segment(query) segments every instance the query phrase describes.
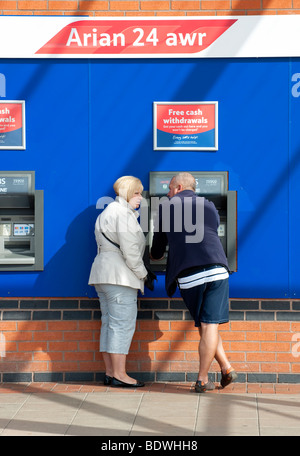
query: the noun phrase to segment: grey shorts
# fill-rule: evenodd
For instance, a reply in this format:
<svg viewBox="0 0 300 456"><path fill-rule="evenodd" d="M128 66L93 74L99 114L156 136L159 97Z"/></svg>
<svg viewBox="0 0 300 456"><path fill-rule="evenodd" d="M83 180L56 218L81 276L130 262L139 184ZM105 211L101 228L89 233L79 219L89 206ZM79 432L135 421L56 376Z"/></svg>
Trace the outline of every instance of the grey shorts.
<svg viewBox="0 0 300 456"><path fill-rule="evenodd" d="M95 286L100 301L101 317L100 348L100 352L124 354L128 354L132 339L135 331L137 312L137 290L132 288L118 285L105 284Z"/></svg>

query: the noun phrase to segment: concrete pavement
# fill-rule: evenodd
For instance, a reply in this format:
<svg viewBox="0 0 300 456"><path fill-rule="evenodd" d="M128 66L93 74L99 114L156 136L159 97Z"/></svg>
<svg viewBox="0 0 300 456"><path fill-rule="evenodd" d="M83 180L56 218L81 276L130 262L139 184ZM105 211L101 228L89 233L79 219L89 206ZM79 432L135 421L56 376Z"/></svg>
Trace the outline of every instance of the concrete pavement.
<svg viewBox="0 0 300 456"><path fill-rule="evenodd" d="M153 383L134 390L108 387L98 384L54 384L50 383L10 384L0 384L0 436L128 436L133 438L139 436L149 437L178 436L194 437L203 436L300 436L300 385L233 384L223 390L218 389L200 395L193 391L193 384Z"/></svg>

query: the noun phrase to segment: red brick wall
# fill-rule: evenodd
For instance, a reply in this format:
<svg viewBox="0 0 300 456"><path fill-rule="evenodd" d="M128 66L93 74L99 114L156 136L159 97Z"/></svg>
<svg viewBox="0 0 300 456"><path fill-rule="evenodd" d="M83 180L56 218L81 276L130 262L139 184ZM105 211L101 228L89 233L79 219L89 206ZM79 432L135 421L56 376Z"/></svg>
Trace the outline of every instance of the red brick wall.
<svg viewBox="0 0 300 456"><path fill-rule="evenodd" d="M100 315L98 300L81 298L75 299L42 298L36 299L0 298L0 381L96 381L102 379L104 367L99 351ZM300 382L300 300L234 300L230 301L230 323L220 326L225 349L232 364L238 372L240 382L265 382L269 383L286 382ZM198 351L199 335L181 299L148 299L139 299L137 327L128 358L128 372L137 373L147 381L195 381L199 364ZM213 380L218 381L218 365L212 364L211 375Z"/></svg>
<svg viewBox="0 0 300 456"><path fill-rule="evenodd" d="M240 373L240 380L250 382L263 380L273 382L279 380L283 381L285 374L300 374L299 358L294 355L299 353L292 336L298 333L298 340L300 340L300 322L258 321L233 321L220 327L220 332L225 349L232 365ZM133 370L150 371L169 373L182 372L190 373L197 372L199 364L198 350L199 334L191 321L166 321L162 322L148 321L139 321L138 326L138 331L135 336L132 351L129 357ZM211 372L219 372L219 366L215 362L212 366ZM285 378L292 379L292 375Z"/></svg>
<svg viewBox="0 0 300 456"><path fill-rule="evenodd" d="M0 14L7 15L79 15L102 16L177 16L200 15L250 15L273 14L298 14L300 11L300 0L197 0L187 0L183 1L177 0L163 0L159 1L145 0L122 1L112 0L98 0L94 1L86 0L59 1L51 0L47 1L43 0L37 1L15 0L0 0Z"/></svg>

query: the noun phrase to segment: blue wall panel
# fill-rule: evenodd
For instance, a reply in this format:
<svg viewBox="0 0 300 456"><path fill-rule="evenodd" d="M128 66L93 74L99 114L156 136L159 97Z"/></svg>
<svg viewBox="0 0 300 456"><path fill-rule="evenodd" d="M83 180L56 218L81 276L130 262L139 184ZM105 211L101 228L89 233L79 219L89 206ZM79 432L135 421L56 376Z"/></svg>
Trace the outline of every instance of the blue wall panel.
<svg viewBox="0 0 300 456"><path fill-rule="evenodd" d="M231 297L276 298L299 296L295 252L299 247L295 221L299 219L292 193L299 192L299 165L292 175L289 162L299 156L300 137L296 130L298 116L296 103L290 96L291 63L286 59L168 59L126 59L118 60L80 61L48 60L0 61L0 72L5 74L7 82L7 99L26 99L27 151L1 151L1 169L31 169L36 171L36 188L45 191L45 271L36 273L0 273L0 296L95 296L94 290L87 285L89 271L96 249L93 230L97 214L96 203L101 196L113 196L112 184L120 175L131 174L139 176L147 190L149 171L212 170L229 172L229 189L238 191L238 272L230 276ZM153 151L152 105L153 101L219 101L219 150L215 152ZM154 293L147 296L165 296L163 275ZM300 71L299 62L295 61L296 70Z"/></svg>
<svg viewBox="0 0 300 456"><path fill-rule="evenodd" d="M189 60L183 62L175 60L167 63L144 61L100 63L91 67L91 127L91 202L95 202L101 193L99 182L103 169L112 169L105 177L104 194L110 194L112 181L121 175L135 172L148 188L148 171L173 170L229 170L230 189L238 191L239 247L239 271L231 277L231 295L239 297L282 297L288 294L288 182L286 176L278 182L288 164L288 93L281 88L282 81L288 82L288 67L286 62L279 61ZM219 152L196 152L152 151L152 101L177 101L219 101ZM103 109L101 147L93 119L98 115ZM101 84L104 67L113 89L105 96L107 85ZM155 295L163 294L163 282L156 290ZM280 259L275 272L273 266L279 255ZM111 116L105 117L104 112L110 112ZM276 221L277 217L282 221L279 225ZM275 241L278 248L272 248ZM280 246L276 240L281 239ZM159 74L159 78L152 76Z"/></svg>
<svg viewBox="0 0 300 456"><path fill-rule="evenodd" d="M44 223L45 268L44 272L16 273L0 272L0 296L63 296L84 295L86 291L86 282L83 276L81 263L87 263L87 239L84 232L85 217L81 216L88 209L88 143L87 139L88 135L88 70L87 65L72 61L55 63L50 61L6 61L1 64L1 72L7 77L6 99L26 99L26 151L0 151L2 170L35 170L36 178L36 189L43 189L45 210Z"/></svg>
<svg viewBox="0 0 300 456"><path fill-rule="evenodd" d="M291 298L300 298L300 269L299 265L300 249L300 206L299 202L300 190L300 108L300 64L299 60L292 60L290 67L290 79L291 83L290 90L290 98L291 102L290 111L290 149L289 172L290 195L289 208L289 241L290 261L289 265L290 293Z"/></svg>

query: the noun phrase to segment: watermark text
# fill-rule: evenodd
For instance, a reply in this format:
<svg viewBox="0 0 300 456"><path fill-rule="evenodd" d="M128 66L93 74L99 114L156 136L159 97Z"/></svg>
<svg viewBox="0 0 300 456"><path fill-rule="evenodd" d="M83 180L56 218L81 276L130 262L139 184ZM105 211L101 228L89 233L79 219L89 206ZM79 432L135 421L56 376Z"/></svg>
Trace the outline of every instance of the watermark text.
<svg viewBox="0 0 300 456"><path fill-rule="evenodd" d="M185 239L186 243L198 243L202 241L204 236L204 197L197 197L194 201L192 197L184 197L182 202L182 198L175 196L170 199L166 196L160 197L143 198L140 205L139 210L140 225L144 233L148 233L151 227L151 232L157 232L161 231L167 233L171 232L178 233L185 233ZM97 209L103 210L106 206L115 201L112 197L105 196L98 199L96 206ZM122 231L126 231L133 228L128 218L128 223L122 223Z"/></svg>
<svg viewBox="0 0 300 456"><path fill-rule="evenodd" d="M6 79L4 74L0 73L0 97L6 97Z"/></svg>

